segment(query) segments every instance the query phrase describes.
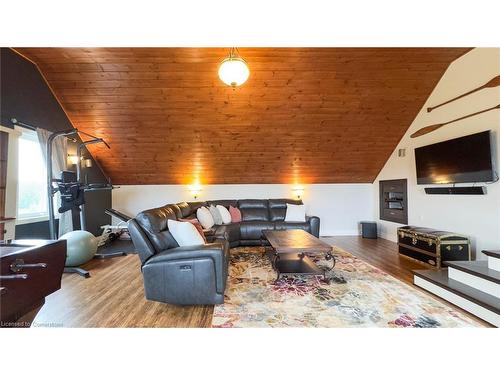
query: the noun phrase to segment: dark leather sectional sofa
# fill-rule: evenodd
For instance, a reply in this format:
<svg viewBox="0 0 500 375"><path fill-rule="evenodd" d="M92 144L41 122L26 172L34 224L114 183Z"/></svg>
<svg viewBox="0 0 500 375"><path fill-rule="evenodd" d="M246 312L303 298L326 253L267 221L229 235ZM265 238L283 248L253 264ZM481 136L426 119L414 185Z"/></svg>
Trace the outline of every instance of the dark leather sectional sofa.
<svg viewBox="0 0 500 375"><path fill-rule="evenodd" d="M239 246L263 246L268 244L262 233L263 230L303 229L318 237L320 221L317 216L306 217L306 222L285 222L286 203L301 204L301 201L286 199L245 199L243 200L223 200L200 202L184 202L147 210L140 213L128 222L129 233L141 259L146 298L150 300L181 305L210 304L223 303L228 271L229 249ZM238 207L242 215L242 222L215 226L206 234L208 243L200 246L179 246L168 230L167 219L195 218L197 208L211 204Z"/></svg>

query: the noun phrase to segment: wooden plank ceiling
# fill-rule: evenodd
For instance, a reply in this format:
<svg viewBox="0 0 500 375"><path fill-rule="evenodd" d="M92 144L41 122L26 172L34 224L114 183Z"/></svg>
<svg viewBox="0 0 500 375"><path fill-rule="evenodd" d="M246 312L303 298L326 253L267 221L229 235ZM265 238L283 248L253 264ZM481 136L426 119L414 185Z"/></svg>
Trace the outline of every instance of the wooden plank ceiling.
<svg viewBox="0 0 500 375"><path fill-rule="evenodd" d="M241 56L246 59L250 69L250 78L244 85L234 90L224 85L217 76L218 65L229 50L221 48L18 48L19 52L37 63L76 128L105 138L111 146L110 150L100 146L90 146L92 154L98 159L115 184L188 184L198 180L203 184L252 183L337 183L372 182L411 123L449 64L468 50L449 48L240 48Z"/></svg>

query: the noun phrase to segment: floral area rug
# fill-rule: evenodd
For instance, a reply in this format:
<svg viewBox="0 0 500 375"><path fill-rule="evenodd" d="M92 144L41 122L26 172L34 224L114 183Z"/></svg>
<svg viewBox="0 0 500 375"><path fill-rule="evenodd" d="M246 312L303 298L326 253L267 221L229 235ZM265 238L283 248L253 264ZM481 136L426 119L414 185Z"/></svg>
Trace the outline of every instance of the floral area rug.
<svg viewBox="0 0 500 375"><path fill-rule="evenodd" d="M481 325L459 311L404 283L348 253L338 248L333 248L337 262L335 268L327 274L331 280L329 284L323 280L322 276L282 276L280 280L275 282L276 274L263 248L242 247L232 250L225 304L215 306L212 327L219 327L426 327L476 327ZM319 256L311 256L318 265L326 264L324 258Z"/></svg>

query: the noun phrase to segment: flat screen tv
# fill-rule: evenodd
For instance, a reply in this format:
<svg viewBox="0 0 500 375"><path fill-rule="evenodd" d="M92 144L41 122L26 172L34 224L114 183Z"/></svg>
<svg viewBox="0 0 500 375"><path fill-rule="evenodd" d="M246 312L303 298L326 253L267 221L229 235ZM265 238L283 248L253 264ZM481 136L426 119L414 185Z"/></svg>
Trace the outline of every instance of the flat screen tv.
<svg viewBox="0 0 500 375"><path fill-rule="evenodd" d="M417 184L440 184L461 183L484 182L493 181L495 175L492 156L491 145L491 135L489 130L484 132L478 133L418 148L415 149L416 168L417 176Z"/></svg>

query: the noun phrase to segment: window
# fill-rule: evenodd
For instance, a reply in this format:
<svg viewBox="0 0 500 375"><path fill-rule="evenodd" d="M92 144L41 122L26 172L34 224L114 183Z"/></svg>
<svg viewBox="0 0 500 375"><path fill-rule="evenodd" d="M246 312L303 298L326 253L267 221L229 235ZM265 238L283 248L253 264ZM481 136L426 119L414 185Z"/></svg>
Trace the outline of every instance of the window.
<svg viewBox="0 0 500 375"><path fill-rule="evenodd" d="M18 191L17 220L20 222L26 222L47 220L48 215L47 202L46 169L41 148L35 131L23 130L23 134L19 137L18 148Z"/></svg>

